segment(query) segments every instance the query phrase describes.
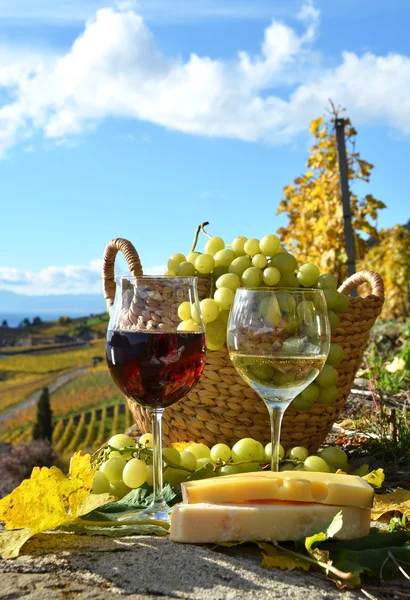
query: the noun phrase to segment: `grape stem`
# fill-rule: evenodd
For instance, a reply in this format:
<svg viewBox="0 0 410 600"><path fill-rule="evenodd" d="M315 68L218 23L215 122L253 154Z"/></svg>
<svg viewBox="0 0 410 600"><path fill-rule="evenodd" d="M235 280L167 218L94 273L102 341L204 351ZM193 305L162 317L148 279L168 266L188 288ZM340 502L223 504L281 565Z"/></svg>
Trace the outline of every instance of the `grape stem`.
<svg viewBox="0 0 410 600"><path fill-rule="evenodd" d="M204 234L205 235L209 238L212 238L212 236L206 232L204 228L206 226L204 225L209 225L209 222L206 222L202 223L200 227L201 227L201 230Z"/></svg>
<svg viewBox="0 0 410 600"><path fill-rule="evenodd" d="M192 246L190 252L194 252L195 250L199 235L199 234L201 230L207 235L203 229L204 226L209 224L209 222L205 222L203 223L197 227L194 238Z"/></svg>

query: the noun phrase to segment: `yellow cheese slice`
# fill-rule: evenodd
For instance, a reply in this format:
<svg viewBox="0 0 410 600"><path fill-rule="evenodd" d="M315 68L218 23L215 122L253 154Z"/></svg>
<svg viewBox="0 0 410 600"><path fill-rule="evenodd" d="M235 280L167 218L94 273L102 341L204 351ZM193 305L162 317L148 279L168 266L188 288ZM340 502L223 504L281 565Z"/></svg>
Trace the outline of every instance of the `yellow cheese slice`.
<svg viewBox="0 0 410 600"><path fill-rule="evenodd" d="M170 537L172 541L187 543L213 543L235 541L294 541L315 533L328 524L341 509L343 516L343 528L336 534L335 539L354 539L368 534L370 526L370 509L353 507L324 505L308 503L298 504L286 503L260 504L218 504L201 503L197 504L181 504L174 507L171 516Z"/></svg>
<svg viewBox="0 0 410 600"><path fill-rule="evenodd" d="M372 506L374 494L373 488L361 478L356 476L298 471L287 471L281 472L264 471L245 474L230 475L213 478L181 483L183 502L191 504L205 502L218 504L223 503L235 503L266 500L276 500L296 502L311 502L328 505L349 506L368 508Z"/></svg>

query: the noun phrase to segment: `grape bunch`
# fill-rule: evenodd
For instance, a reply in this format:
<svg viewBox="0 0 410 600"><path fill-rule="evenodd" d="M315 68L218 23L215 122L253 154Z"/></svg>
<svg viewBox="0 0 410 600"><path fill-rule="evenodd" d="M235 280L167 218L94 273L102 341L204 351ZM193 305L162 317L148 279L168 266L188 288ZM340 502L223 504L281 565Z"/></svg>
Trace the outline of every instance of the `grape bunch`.
<svg viewBox="0 0 410 600"><path fill-rule="evenodd" d="M174 487L191 477L195 479L195 473L209 464L214 468L207 470L207 476L221 476L269 469L272 453L272 446L269 442L265 447L258 441L252 438L242 438L231 447L223 443L218 443L210 447L202 443L179 444L181 451L174 447L164 448L162 453L164 482ZM92 490L95 494L110 493L119 498L123 497L132 490L146 484L153 485L152 447L152 433L144 433L136 444L131 437L124 434L116 434L108 442L107 446L101 450ZM348 473L348 457L342 449L335 447L326 447L317 455L310 455L307 449L301 446L292 448L287 454L280 445L280 471L299 470L334 473L338 470Z"/></svg>
<svg viewBox="0 0 410 600"><path fill-rule="evenodd" d="M204 231L204 224L198 227L192 249L186 256L180 253L174 254L169 258L167 276L195 276L210 279L211 297L202 299L200 305L203 321L205 325L207 350L218 351L226 344L227 324L236 289L240 287L307 288L318 288L323 290L326 300L331 330L337 329L339 322L338 314L345 312L349 305L349 298L337 291L337 278L331 274L321 274L319 268L311 263L298 265L294 256L281 246L279 238L274 234L267 234L259 240L238 235L229 246L221 237L211 237ZM326 364L315 380L300 394L293 400L292 406L300 411L309 410L316 402L320 404L331 404L336 401L338 394L338 373L335 367L344 359L344 349L338 344L332 342ZM199 316L195 305L184 301L178 308L178 315L181 321L177 328L182 331L199 331ZM281 309L292 315L295 307L291 296L284 291L279 301ZM203 253L195 251L200 229L208 236Z"/></svg>

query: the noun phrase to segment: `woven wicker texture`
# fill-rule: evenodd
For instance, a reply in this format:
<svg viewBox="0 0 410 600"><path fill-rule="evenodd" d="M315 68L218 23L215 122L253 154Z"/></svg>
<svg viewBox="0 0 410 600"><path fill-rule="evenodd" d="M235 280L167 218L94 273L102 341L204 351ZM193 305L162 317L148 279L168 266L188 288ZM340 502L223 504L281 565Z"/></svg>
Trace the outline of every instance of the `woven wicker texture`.
<svg viewBox="0 0 410 600"><path fill-rule="evenodd" d="M257 394L243 381L232 364L227 351L223 349L217 352L208 351L205 369L200 380L187 397L165 411L163 419L163 442L165 446L173 442L193 440L211 445L221 442L231 445L243 437L252 437L264 443L270 442L270 426L267 408ZM329 405L316 403L309 411L298 411L290 406L285 412L282 428L281 442L286 449L301 444L314 453L321 444L337 419L349 394L356 372L360 365L371 327L380 313L384 302L383 282L378 274L372 271L362 271L351 276L338 290L346 295L366 281L371 287L371 293L366 297L351 297L348 312L339 315L340 321L339 327L332 332L332 342L342 345L345 355L344 359L337 367L339 376L337 401ZM150 431L151 427L149 412L128 398L127 402L136 423L142 432ZM114 300L115 288L113 276L114 265L113 261L107 266L104 256L103 268L107 306L110 312ZM121 239L121 248L114 239L107 247L114 243L114 247L127 252L126 258L131 257L131 265L135 265L134 254L139 257L131 243ZM109 282L111 276L113 287Z"/></svg>

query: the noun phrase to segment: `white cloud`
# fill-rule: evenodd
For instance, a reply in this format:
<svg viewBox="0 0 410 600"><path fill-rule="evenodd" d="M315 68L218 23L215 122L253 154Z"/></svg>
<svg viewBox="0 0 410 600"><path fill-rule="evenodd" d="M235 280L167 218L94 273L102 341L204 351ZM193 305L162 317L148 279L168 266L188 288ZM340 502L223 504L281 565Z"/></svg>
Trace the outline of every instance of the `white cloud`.
<svg viewBox="0 0 410 600"><path fill-rule="evenodd" d="M376 122L410 134L410 57L398 54L379 56L370 53L360 55L350 52L342 53L339 64L325 69L315 46L320 14L312 2L306 2L297 14L300 24L294 28L276 19L265 29L257 56L240 49L235 60L213 59L193 53L187 58L165 56L158 48L153 35L142 17L134 11L109 8L98 10L66 54L51 60L49 55L44 58L29 54L0 51L0 85L9 97L0 109L0 153L4 153L23 137L40 130L47 137L63 143L91 131L107 118L124 118L146 121L177 131L204 136L234 138L247 141L286 142L302 131L306 131L309 120L323 113L331 97L336 104L345 106L355 123Z"/></svg>
<svg viewBox="0 0 410 600"><path fill-rule="evenodd" d="M102 259L94 259L87 265L69 265L62 267L50 266L39 271L26 271L9 267L0 267L0 289L30 296L72 294L102 294L102 281L101 277L102 265ZM148 267L144 274L161 275L167 270L166 265ZM116 275L125 275L120 269L116 268Z"/></svg>

